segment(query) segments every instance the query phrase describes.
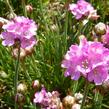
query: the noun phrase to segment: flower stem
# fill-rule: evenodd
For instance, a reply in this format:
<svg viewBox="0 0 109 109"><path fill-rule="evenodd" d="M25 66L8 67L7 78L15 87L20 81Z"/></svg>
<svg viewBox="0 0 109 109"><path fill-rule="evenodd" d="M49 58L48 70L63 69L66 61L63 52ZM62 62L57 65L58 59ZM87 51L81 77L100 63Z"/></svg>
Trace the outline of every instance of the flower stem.
<svg viewBox="0 0 109 109"><path fill-rule="evenodd" d="M84 109L85 101L87 96L88 90L88 88L89 82L86 80L84 91L84 95L81 106L81 109Z"/></svg>
<svg viewBox="0 0 109 109"><path fill-rule="evenodd" d="M94 109L101 109L102 108L102 104L103 96L100 94L99 89L100 88L96 88L95 96L94 97L94 101L93 106L94 104Z"/></svg>
<svg viewBox="0 0 109 109"><path fill-rule="evenodd" d="M26 65L24 60L22 63L23 70L27 79L29 80L29 83L31 86L32 80L27 70L26 69Z"/></svg>
<svg viewBox="0 0 109 109"><path fill-rule="evenodd" d="M27 18L27 14L26 7L25 0L22 0L22 6L25 18L26 16Z"/></svg>
<svg viewBox="0 0 109 109"><path fill-rule="evenodd" d="M73 89L73 93L77 93L76 92L78 85L78 81L74 81Z"/></svg>
<svg viewBox="0 0 109 109"><path fill-rule="evenodd" d="M15 14L13 9L9 2L9 0L5 0L5 2L8 7L10 12L14 14Z"/></svg>
<svg viewBox="0 0 109 109"><path fill-rule="evenodd" d="M15 70L15 77L14 81L15 85L15 93L14 91L15 95L15 109L17 109L16 97L17 91L17 87L18 79L18 75L19 71L18 73L19 68L20 58L20 45L19 43L18 50L18 56L16 61Z"/></svg>

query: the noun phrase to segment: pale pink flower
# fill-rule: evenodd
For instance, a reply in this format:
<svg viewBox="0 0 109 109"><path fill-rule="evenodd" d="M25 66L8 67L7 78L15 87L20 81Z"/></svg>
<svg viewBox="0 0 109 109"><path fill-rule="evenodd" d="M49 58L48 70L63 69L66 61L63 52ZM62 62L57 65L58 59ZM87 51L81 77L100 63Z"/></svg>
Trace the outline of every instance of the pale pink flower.
<svg viewBox="0 0 109 109"><path fill-rule="evenodd" d="M65 73L64 73L66 77L69 76L71 76L71 79L76 80L77 80L82 76L89 80L90 82L94 82L96 85L100 85L104 82L108 75L109 61L109 50L103 46L103 44L99 42L94 42L88 41L84 38L80 40L80 45L72 45L69 50L66 54L61 66L66 69Z"/></svg>
<svg viewBox="0 0 109 109"><path fill-rule="evenodd" d="M84 17L87 17L91 19L95 20L99 17L98 16L96 12L96 10L94 10L93 6L89 3L84 0L78 0L76 4L73 3L69 5L69 9L73 15L74 15L76 19L80 19Z"/></svg>
<svg viewBox="0 0 109 109"><path fill-rule="evenodd" d="M1 37L3 40L2 44L5 46L11 46L15 44L16 42L16 40L20 42L21 43L21 47L24 48L28 47L32 47L36 44L36 40L34 36L36 35L37 26L34 21L28 18L26 18L22 16L18 16L16 17L12 20L8 22L6 23L8 24L4 24L2 28L3 28L5 32L3 32L1 33Z"/></svg>
<svg viewBox="0 0 109 109"><path fill-rule="evenodd" d="M106 32L102 37L102 41L105 46L109 48L109 26L107 24L106 26Z"/></svg>
<svg viewBox="0 0 109 109"><path fill-rule="evenodd" d="M37 104L38 102L42 108L40 109L59 109L61 101L60 102L59 93L56 91L50 92L46 92L46 91L43 87L42 90L40 92L36 92L35 94L35 98L34 98L33 102Z"/></svg>

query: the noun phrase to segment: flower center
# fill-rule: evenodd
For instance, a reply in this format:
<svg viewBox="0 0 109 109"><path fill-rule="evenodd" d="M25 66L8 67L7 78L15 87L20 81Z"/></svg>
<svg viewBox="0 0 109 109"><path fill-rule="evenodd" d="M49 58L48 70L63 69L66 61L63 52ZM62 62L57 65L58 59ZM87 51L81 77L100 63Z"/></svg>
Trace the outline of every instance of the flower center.
<svg viewBox="0 0 109 109"><path fill-rule="evenodd" d="M87 69L88 69L88 60L86 60L82 62L82 68Z"/></svg>
<svg viewBox="0 0 109 109"><path fill-rule="evenodd" d="M95 68L93 72L94 72L95 76L97 73L97 69Z"/></svg>

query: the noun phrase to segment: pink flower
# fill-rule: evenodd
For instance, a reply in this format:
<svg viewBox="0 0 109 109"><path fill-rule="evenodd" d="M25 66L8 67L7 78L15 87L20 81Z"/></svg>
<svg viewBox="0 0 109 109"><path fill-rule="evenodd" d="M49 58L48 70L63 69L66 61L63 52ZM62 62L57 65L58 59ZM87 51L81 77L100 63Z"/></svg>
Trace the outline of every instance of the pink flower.
<svg viewBox="0 0 109 109"><path fill-rule="evenodd" d="M29 38L31 39L22 38L21 41L21 47L24 48L31 48L37 43L35 38L33 37Z"/></svg>
<svg viewBox="0 0 109 109"><path fill-rule="evenodd" d="M3 28L5 32L3 32L1 33L1 37L3 40L2 44L5 46L11 46L15 44L16 40L19 40L21 44L21 47L24 48L29 47L33 47L36 43L36 39L34 37L36 34L37 26L34 21L29 19L22 16L18 16L16 17L12 20L7 23L8 24L3 25L2 29Z"/></svg>
<svg viewBox="0 0 109 109"><path fill-rule="evenodd" d="M109 59L109 50L103 46L103 44L99 42L94 42L88 41L84 38L80 40L80 45L72 45L69 50L66 54L61 66L64 68L66 68L65 74L66 78L67 76L71 76L71 79L76 80L78 80L80 76L82 76L89 80L90 82L94 82L97 85L101 85L105 79L106 79L108 75Z"/></svg>
<svg viewBox="0 0 109 109"><path fill-rule="evenodd" d="M46 92L44 88L41 88L43 89L39 92L36 92L35 95L35 97L33 101L35 103L39 103L41 105L42 109L58 109L60 106L61 100L60 102L59 93L56 91L50 92Z"/></svg>
<svg viewBox="0 0 109 109"><path fill-rule="evenodd" d="M96 13L96 10L94 10L93 6L89 3L84 0L78 0L76 5L75 3L74 5L74 3L69 5L69 9L71 12L76 18L76 19L80 19L84 17L85 16L92 19L96 20L98 17Z"/></svg>
<svg viewBox="0 0 109 109"><path fill-rule="evenodd" d="M35 93L35 97L33 101L35 103L43 103L44 98L46 94L46 91L43 87L41 91L42 92L37 92Z"/></svg>
<svg viewBox="0 0 109 109"><path fill-rule="evenodd" d="M13 33L9 32L2 32L1 36L2 40L3 38L2 45L7 46L12 46L14 44L15 36Z"/></svg>
<svg viewBox="0 0 109 109"><path fill-rule="evenodd" d="M95 66L93 67L91 72L89 72L88 77L89 82L90 81L95 81L93 82L97 85L101 85L107 78L108 74L108 67L104 66L106 65L100 65L102 66L99 65L97 66Z"/></svg>
<svg viewBox="0 0 109 109"><path fill-rule="evenodd" d="M105 46L109 48L109 26L107 24L106 26L106 32L102 37L102 41Z"/></svg>

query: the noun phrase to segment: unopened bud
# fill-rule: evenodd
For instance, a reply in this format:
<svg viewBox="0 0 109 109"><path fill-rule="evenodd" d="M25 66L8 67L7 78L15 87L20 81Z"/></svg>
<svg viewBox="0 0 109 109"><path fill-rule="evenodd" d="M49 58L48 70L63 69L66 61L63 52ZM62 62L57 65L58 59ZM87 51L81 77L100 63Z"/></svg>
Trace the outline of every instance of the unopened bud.
<svg viewBox="0 0 109 109"><path fill-rule="evenodd" d="M21 105L25 102L25 98L23 94L19 93L17 93L15 97L15 101L20 105Z"/></svg>
<svg viewBox="0 0 109 109"><path fill-rule="evenodd" d="M92 10L94 11L91 11L88 17L89 19L96 20L101 16L97 15L97 10Z"/></svg>
<svg viewBox="0 0 109 109"><path fill-rule="evenodd" d="M25 49L26 55L30 55L34 52L34 48L32 47L26 47Z"/></svg>
<svg viewBox="0 0 109 109"><path fill-rule="evenodd" d="M26 84L22 83L20 83L17 87L17 92L24 93L27 91L27 87Z"/></svg>
<svg viewBox="0 0 109 109"><path fill-rule="evenodd" d="M103 83L102 85L104 89L105 90L109 90L109 75Z"/></svg>
<svg viewBox="0 0 109 109"><path fill-rule="evenodd" d="M82 22L83 26L84 26L90 21L88 19L84 19Z"/></svg>
<svg viewBox="0 0 109 109"><path fill-rule="evenodd" d="M80 93L75 93L74 97L75 97L78 102L78 103L82 103L83 97L84 96Z"/></svg>
<svg viewBox="0 0 109 109"><path fill-rule="evenodd" d="M95 24L94 31L96 34L96 35L100 35L100 36L105 34L106 32L106 25L104 23L100 22L96 25Z"/></svg>
<svg viewBox="0 0 109 109"><path fill-rule="evenodd" d="M3 78L7 78L8 76L4 71L0 71L0 77Z"/></svg>
<svg viewBox="0 0 109 109"><path fill-rule="evenodd" d="M8 23L8 20L1 17L0 18L0 27L1 29L4 24Z"/></svg>
<svg viewBox="0 0 109 109"><path fill-rule="evenodd" d="M27 12L31 13L33 11L33 7L31 5L27 5L26 8Z"/></svg>
<svg viewBox="0 0 109 109"><path fill-rule="evenodd" d="M16 17L16 14L12 12L13 13L9 13L7 16L8 19L10 20Z"/></svg>
<svg viewBox="0 0 109 109"><path fill-rule="evenodd" d="M81 40L85 38L85 36L84 35L80 35L79 38Z"/></svg>
<svg viewBox="0 0 109 109"><path fill-rule="evenodd" d="M59 109L64 109L62 102L60 102L59 107Z"/></svg>
<svg viewBox="0 0 109 109"><path fill-rule="evenodd" d="M20 48L20 60L23 60L25 58L26 54L26 53L25 49ZM18 48L14 48L12 52L13 57L16 59L17 59L18 55Z"/></svg>
<svg viewBox="0 0 109 109"><path fill-rule="evenodd" d="M71 109L80 109L81 107L81 105L79 104L74 104Z"/></svg>
<svg viewBox="0 0 109 109"><path fill-rule="evenodd" d="M63 99L63 106L66 108L71 109L71 108L76 101L77 100L73 97L69 95L67 96Z"/></svg>
<svg viewBox="0 0 109 109"><path fill-rule="evenodd" d="M39 80L34 80L32 84L32 87L35 89L39 88L40 85Z"/></svg>
<svg viewBox="0 0 109 109"><path fill-rule="evenodd" d="M52 31L57 31L58 29L56 25L54 24L52 25L50 26L52 27L50 27Z"/></svg>

